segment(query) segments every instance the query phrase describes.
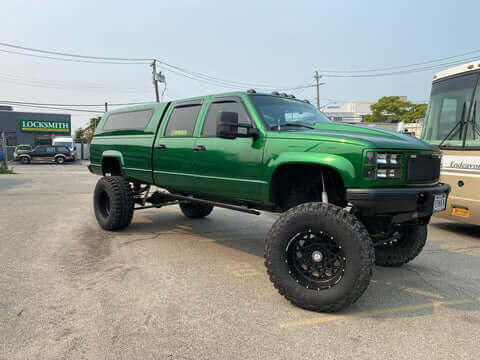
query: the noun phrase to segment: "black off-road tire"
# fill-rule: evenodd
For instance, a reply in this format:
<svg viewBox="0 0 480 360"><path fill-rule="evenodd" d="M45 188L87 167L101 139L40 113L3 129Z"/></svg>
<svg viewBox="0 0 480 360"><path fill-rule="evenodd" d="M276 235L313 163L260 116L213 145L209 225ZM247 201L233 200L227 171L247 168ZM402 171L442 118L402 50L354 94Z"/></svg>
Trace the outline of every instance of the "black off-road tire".
<svg viewBox="0 0 480 360"><path fill-rule="evenodd" d="M404 226L402 230L404 232L402 236L391 244L387 243L375 247L376 261L376 265L391 267L398 267L411 261L419 255L423 249L425 245L427 237L427 225L417 225L413 226Z"/></svg>
<svg viewBox="0 0 480 360"><path fill-rule="evenodd" d="M205 204L192 202L183 202L179 204L181 210L183 214L187 217L195 219L203 218L207 216L211 213L213 209L212 205Z"/></svg>
<svg viewBox="0 0 480 360"><path fill-rule="evenodd" d="M281 295L282 295L295 305L307 309L322 312L334 312L342 310L358 300L367 288L372 277L375 263L375 254L371 238L362 223L354 216L334 205L315 202L311 202L295 206L280 216L269 231L265 245L265 263L270 279ZM332 287L320 288L307 287L293 275L292 265L287 261L289 249L294 238L306 230L330 235L340 247L344 255L344 269L343 276Z"/></svg>
<svg viewBox="0 0 480 360"><path fill-rule="evenodd" d="M96 218L100 226L105 230L113 231L125 228L130 224L133 217L134 207L134 199L132 190L129 183L122 176L107 176L100 179L97 183L94 193L94 210Z"/></svg>

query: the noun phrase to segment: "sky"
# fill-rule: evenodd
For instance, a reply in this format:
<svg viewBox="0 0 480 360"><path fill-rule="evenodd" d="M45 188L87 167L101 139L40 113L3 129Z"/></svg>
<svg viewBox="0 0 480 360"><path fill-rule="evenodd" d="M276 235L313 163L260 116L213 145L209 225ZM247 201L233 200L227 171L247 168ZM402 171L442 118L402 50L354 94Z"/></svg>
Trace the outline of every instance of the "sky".
<svg viewBox="0 0 480 360"><path fill-rule="evenodd" d="M84 0L80 2L47 0L40 1L2 0L2 12L0 24L0 42L41 49L87 55L113 57L155 58L173 65L212 76L239 82L267 84L275 88L290 88L313 84L314 70L337 70L346 71L397 66L447 57L480 49L477 39L480 2L467 0L461 2L444 0L364 1L281 1L207 1L96 1ZM146 64L87 64L36 58L0 52L0 101L15 101L72 104L93 104L154 101L150 67ZM323 76L321 91L322 104L350 101L374 101L383 96L402 95L416 102L428 101L432 76L441 69L375 78L336 78ZM229 91L224 88L190 79L160 68L167 76L166 100ZM72 128L87 126L89 117L96 114L72 112ZM291 91L300 98L313 100L316 94L313 87ZM13 107L19 111L27 108Z"/></svg>

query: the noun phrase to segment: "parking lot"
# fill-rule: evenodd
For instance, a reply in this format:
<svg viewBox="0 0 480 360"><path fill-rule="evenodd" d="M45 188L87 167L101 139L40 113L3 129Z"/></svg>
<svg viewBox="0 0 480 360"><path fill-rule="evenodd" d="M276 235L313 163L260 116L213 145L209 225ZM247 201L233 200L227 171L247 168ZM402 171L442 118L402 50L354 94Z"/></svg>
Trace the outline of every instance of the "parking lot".
<svg viewBox="0 0 480 360"><path fill-rule="evenodd" d="M132 225L124 231L109 234L98 227L92 211L92 193L98 178L88 173L85 164L60 165L15 165L16 175L0 175L0 359L62 358L121 359L307 359L315 357L322 359L477 359L480 341L480 226L465 225L434 219L430 226L427 247L419 258L402 268L376 268L374 279L363 297L346 311L338 314L319 314L294 307L278 294L267 277L263 263L263 239L276 216L271 214L249 215L216 208L207 219L193 220L185 218L176 206L138 211Z"/></svg>

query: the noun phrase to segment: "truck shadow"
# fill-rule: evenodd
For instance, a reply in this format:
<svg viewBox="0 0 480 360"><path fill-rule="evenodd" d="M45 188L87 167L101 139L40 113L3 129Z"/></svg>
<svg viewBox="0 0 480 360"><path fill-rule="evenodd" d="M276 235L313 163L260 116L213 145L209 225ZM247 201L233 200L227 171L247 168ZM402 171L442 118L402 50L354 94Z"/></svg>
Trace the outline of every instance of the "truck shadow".
<svg viewBox="0 0 480 360"><path fill-rule="evenodd" d="M480 311L480 291L477 282L480 277L480 257L466 253L451 250L440 241L429 241L424 252L415 261L399 268L376 267L374 277L364 296L356 303L344 311L340 315L355 318L363 317L370 318L405 318L432 315L441 308L468 312L463 321L480 323L480 316L471 315L471 311ZM277 215L265 214L258 216L249 215L218 209L205 219L194 220L184 217L176 206L166 210L149 210L137 213L131 226L120 234L132 239L127 240L124 244L140 241L163 241L162 236L167 235L169 242L173 236L179 235L184 239L205 242L230 248L263 258L264 240ZM479 238L480 231L478 227L449 223L433 224L438 230ZM261 262L255 262L259 276L267 276ZM461 275L471 273L467 279ZM279 296L274 292L272 286L272 296ZM146 234L156 235L146 238ZM305 314L305 310L297 309ZM231 262L237 261L232 257ZM446 269L445 263L450 264ZM285 301L286 307L290 305Z"/></svg>

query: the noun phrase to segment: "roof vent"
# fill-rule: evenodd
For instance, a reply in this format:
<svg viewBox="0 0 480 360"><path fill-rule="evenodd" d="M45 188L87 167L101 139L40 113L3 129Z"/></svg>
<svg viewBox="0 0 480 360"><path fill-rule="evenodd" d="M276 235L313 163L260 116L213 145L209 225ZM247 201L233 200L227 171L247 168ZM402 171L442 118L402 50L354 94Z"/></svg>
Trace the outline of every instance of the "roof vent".
<svg viewBox="0 0 480 360"><path fill-rule="evenodd" d="M289 98L295 99L295 96L292 94L286 96Z"/></svg>
<svg viewBox="0 0 480 360"><path fill-rule="evenodd" d="M288 95L285 93L280 93L279 95L283 97L287 97Z"/></svg>
<svg viewBox="0 0 480 360"><path fill-rule="evenodd" d="M247 93L251 94L255 94L256 92L256 90L254 89L251 89L247 90Z"/></svg>
<svg viewBox="0 0 480 360"><path fill-rule="evenodd" d="M274 91L270 93L273 95L278 96L281 94L277 91Z"/></svg>

